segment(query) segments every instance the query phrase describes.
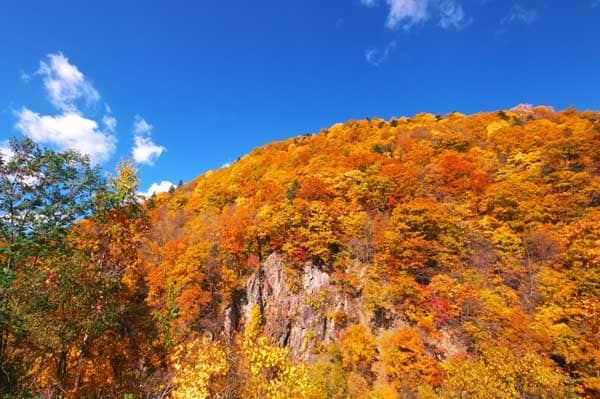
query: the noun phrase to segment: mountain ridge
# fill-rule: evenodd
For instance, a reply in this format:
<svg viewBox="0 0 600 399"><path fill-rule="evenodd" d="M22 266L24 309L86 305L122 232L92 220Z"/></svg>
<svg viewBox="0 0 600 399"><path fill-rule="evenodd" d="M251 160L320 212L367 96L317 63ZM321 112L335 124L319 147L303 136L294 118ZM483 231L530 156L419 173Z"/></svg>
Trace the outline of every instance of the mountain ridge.
<svg viewBox="0 0 600 399"><path fill-rule="evenodd" d="M600 239L600 114L590 111L567 110L556 112L549 107L518 106L511 110L465 115L454 112L443 117L424 113L387 121L376 118L336 124L313 135L299 136L261 146L227 167L207 172L173 192L152 197L147 204L153 225L146 241L145 271L150 305L162 321L165 340L184 341L193 333L206 332L218 338L227 324L225 346L233 345L250 325L255 335L271 338L274 345L289 348L295 360L310 360L307 364L324 391L341 390L349 397L400 395L404 397L455 397L462 388L476 398L493 388L477 380L493 376L499 367L509 367L495 384L534 397L592 396L599 392L597 339L598 279L600 257L592 244ZM316 293L305 293L306 270L326 276L328 283ZM273 284L288 293L286 301L274 295L276 305L263 299ZM276 284L265 276L275 255L281 276ZM333 330L324 335L302 323L321 320ZM319 373L340 373L335 382L320 380ZM340 306L339 296L353 299L355 306ZM512 367L498 361L497 356L511 358ZM289 312L305 315L299 325ZM525 385L510 386L515 377ZM293 307L282 313L276 306ZM527 373L519 368L531 364Z"/></svg>

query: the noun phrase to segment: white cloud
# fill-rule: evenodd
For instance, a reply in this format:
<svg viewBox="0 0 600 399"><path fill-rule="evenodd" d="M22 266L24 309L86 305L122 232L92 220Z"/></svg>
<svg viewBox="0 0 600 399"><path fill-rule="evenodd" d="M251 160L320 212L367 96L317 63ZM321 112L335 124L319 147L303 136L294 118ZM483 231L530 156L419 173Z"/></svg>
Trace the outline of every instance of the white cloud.
<svg viewBox="0 0 600 399"><path fill-rule="evenodd" d="M152 141L151 134L153 127L138 115L135 118L133 127L134 137L134 146L132 150L132 155L136 163L141 164L153 165L155 162L166 149L165 147L157 145Z"/></svg>
<svg viewBox="0 0 600 399"><path fill-rule="evenodd" d="M505 25L513 23L523 23L528 25L534 23L538 18L538 12L534 9L526 9L517 3L512 6L507 16L506 16L501 20L501 24Z"/></svg>
<svg viewBox="0 0 600 399"><path fill-rule="evenodd" d="M408 30L416 24L425 22L429 16L428 10L429 0L385 0L385 3L388 9L388 14L386 22L386 26L390 29L395 29L401 26L403 29ZM361 4L367 7L374 7L378 4L378 0L361 0Z"/></svg>
<svg viewBox="0 0 600 399"><path fill-rule="evenodd" d="M61 53L48 54L46 61L42 60L36 74L43 76L43 81L51 102L56 108L62 111L74 111L78 108L76 104L78 100L83 100L87 105L91 105L95 103L100 99L100 95L90 82L86 80L84 74Z"/></svg>
<svg viewBox="0 0 600 399"><path fill-rule="evenodd" d="M40 63L39 69L32 75L23 74L22 77L27 80L35 76L41 76L51 104L60 112L56 115L41 115L25 107L15 113L17 120L15 127L22 133L38 143L53 145L62 150L70 149L90 157L91 162L98 163L106 161L115 150L117 138L111 134L115 132L117 120L110 114L110 108L105 104L105 114L102 119L103 129L96 120L85 117L78 105L84 105L88 106L96 103L100 98L100 94L86 78L82 72L65 57L61 52L48 54Z"/></svg>
<svg viewBox="0 0 600 399"><path fill-rule="evenodd" d="M65 112L56 116L42 116L26 108L15 113L17 118L16 129L36 142L56 145L62 150L71 149L89 156L92 163L98 163L106 161L115 148L116 141L115 137L100 130L96 121L86 118L75 112Z"/></svg>
<svg viewBox="0 0 600 399"><path fill-rule="evenodd" d="M444 0L440 5L440 26L445 29L453 28L457 30L463 29L469 22L466 17L463 7L458 3L454 0Z"/></svg>
<svg viewBox="0 0 600 399"><path fill-rule="evenodd" d="M387 60L389 56L396 46L396 42L392 41L387 45L383 51L373 48L366 50L365 54L365 58L368 63L374 66L378 66Z"/></svg>
<svg viewBox="0 0 600 399"><path fill-rule="evenodd" d="M32 79L32 75L27 73L21 70L20 75L21 80L22 80L27 83Z"/></svg>
<svg viewBox="0 0 600 399"><path fill-rule="evenodd" d="M136 163L141 164L153 165L160 155L165 151L165 147L157 145L153 142L150 137L136 136L134 137L135 144L132 153L134 159Z"/></svg>
<svg viewBox="0 0 600 399"><path fill-rule="evenodd" d="M146 122L141 116L137 115L136 115L134 120L133 131L136 134L141 134L150 132L152 130L153 126Z"/></svg>
<svg viewBox="0 0 600 399"><path fill-rule="evenodd" d="M396 29L400 27L405 30L410 30L413 26L427 22L431 15L432 11L439 11L440 26L445 29L453 28L458 30L463 28L471 21L467 17L462 5L456 0L385 0L385 4L388 9L388 13L386 21L386 26L390 29ZM378 0L361 0L362 4L367 7L373 7L379 4Z"/></svg>
<svg viewBox="0 0 600 399"><path fill-rule="evenodd" d="M167 192L170 188L175 186L172 182L168 181L162 181L159 183L153 183L146 192L140 192L139 194L147 198L156 193Z"/></svg>
<svg viewBox="0 0 600 399"><path fill-rule="evenodd" d="M407 31L414 25L425 22L429 18L428 9L428 0L385 0L389 7L389 12L386 23L386 26L391 29L395 29L400 26Z"/></svg>
<svg viewBox="0 0 600 399"><path fill-rule="evenodd" d="M7 161L11 159L14 153L13 152L8 141L2 141L4 142L0 142L0 158L1 156L4 161Z"/></svg>
<svg viewBox="0 0 600 399"><path fill-rule="evenodd" d="M115 132L117 124L117 121L115 117L111 115L107 115L103 116L102 121L107 131L111 132Z"/></svg>

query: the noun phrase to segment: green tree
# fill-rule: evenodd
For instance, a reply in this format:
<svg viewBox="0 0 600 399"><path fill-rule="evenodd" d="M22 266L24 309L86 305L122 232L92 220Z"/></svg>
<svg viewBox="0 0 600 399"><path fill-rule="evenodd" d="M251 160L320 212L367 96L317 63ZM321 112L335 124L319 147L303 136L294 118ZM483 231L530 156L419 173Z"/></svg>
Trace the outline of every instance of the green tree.
<svg viewBox="0 0 600 399"><path fill-rule="evenodd" d="M10 149L6 155L0 157L0 365L3 371L0 375L0 382L7 383L15 380L10 375L11 367L7 364L11 359L8 352L11 347L11 335L14 340L20 340L23 334L22 316L17 313L25 307L21 305L18 310L14 305L15 292L26 287L16 280L19 272L39 269L49 257L68 254L70 250L67 240L68 232L75 222L92 214L94 200L93 195L102 186L103 182L98 169L91 166L88 158L71 151L61 153L41 148L29 139L18 140L14 139L10 143ZM48 279L52 280L56 278L56 273L46 273Z"/></svg>
<svg viewBox="0 0 600 399"><path fill-rule="evenodd" d="M18 262L31 258L37 258L60 251L64 252L67 248L65 237L75 221L92 214L94 200L93 195L104 184L98 170L90 165L88 158L71 151L61 153L41 148L30 139L20 140L11 140L9 157L0 157L0 232L2 264L2 272L5 276L12 271Z"/></svg>

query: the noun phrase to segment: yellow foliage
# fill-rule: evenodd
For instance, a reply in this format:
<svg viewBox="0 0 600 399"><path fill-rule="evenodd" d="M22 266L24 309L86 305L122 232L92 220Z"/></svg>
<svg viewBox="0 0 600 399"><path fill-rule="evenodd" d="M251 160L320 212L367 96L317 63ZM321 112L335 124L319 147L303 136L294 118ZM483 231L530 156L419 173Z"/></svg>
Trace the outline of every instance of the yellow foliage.
<svg viewBox="0 0 600 399"><path fill-rule="evenodd" d="M342 355L342 363L345 368L355 371L369 372L372 364L375 360L377 355L377 347L376 340L367 327L363 325L359 324L350 326L340 333L340 348Z"/></svg>
<svg viewBox="0 0 600 399"><path fill-rule="evenodd" d="M226 375L229 367L226 353L222 347L216 342L211 342L208 338L203 338L178 347L172 357L173 364L172 366L175 371L175 376L172 381L175 387L171 393L171 398L176 399L206 399L211 397L222 388L222 383L218 380Z"/></svg>
<svg viewBox="0 0 600 399"><path fill-rule="evenodd" d="M547 360L535 353L516 353L511 349L505 347L497 346L486 349L479 357L468 358L460 357L454 358L442 364L445 376L445 381L440 393L440 398L516 399L527 397L549 399L567 398L567 392L565 388L565 376L552 366L552 362Z"/></svg>
<svg viewBox="0 0 600 399"><path fill-rule="evenodd" d="M305 365L294 365L289 358L287 349L271 345L267 337L259 337L255 339L248 337L243 337L240 343L244 364L249 370L249 374L244 382L244 397L251 399L301 399L308 398L311 391L311 385Z"/></svg>
<svg viewBox="0 0 600 399"><path fill-rule="evenodd" d="M425 348L423 343L416 331L410 328L404 328L395 332L391 331L384 334L381 339L381 343L382 353L380 357L382 361L390 383L398 389L402 388L415 389L421 385L428 385L437 386L440 382L440 372L439 367L436 361L425 353Z"/></svg>

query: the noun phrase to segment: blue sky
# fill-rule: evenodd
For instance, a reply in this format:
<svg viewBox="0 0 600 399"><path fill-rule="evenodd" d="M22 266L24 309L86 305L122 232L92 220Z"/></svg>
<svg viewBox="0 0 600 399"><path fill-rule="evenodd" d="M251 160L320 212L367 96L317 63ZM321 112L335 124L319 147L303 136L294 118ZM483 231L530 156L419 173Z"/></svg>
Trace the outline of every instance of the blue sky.
<svg viewBox="0 0 600 399"><path fill-rule="evenodd" d="M110 171L119 160L134 157L139 165L143 191L154 182L188 180L207 170L217 168L265 143L317 130L352 118L403 116L425 111L439 114L456 111L467 113L511 107L519 103L545 104L561 109L574 105L579 109L600 109L600 0L553 1L523 0L425 0L179 1L48 1L4 0L0 6L0 142L23 133L50 147L80 149Z"/></svg>

